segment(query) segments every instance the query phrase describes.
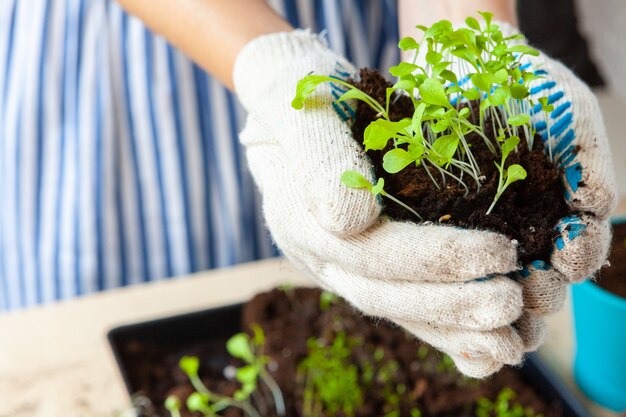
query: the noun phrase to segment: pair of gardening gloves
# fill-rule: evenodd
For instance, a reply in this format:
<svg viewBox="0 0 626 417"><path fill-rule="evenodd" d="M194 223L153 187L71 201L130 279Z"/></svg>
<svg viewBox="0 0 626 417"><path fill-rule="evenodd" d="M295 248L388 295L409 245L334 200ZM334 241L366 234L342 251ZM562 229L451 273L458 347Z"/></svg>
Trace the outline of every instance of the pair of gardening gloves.
<svg viewBox="0 0 626 417"><path fill-rule="evenodd" d="M598 104L592 92L564 66L545 56L524 58L544 76L530 92L534 101L545 96L554 106L550 127L558 165L563 171L564 195L574 214L555 225L560 233L548 264L541 261L522 266L518 260L517 242L494 232L437 225L392 221L381 215L381 201L366 190L349 188L339 181L344 170L355 170L373 180L373 166L352 136L349 122L344 119L351 109L337 106L330 84L324 83L307 101L303 112L290 107L299 80L309 73L349 77L356 73L352 65L329 49L318 37L304 30L263 36L246 45L236 60L234 75L235 89L249 115L241 135L251 172L262 194L265 218L277 245L296 266L310 275L320 286L341 296L365 314L390 320L450 356L463 374L479 378L491 375L505 364L514 365L521 363L524 352L533 351L542 343L545 316L561 308L568 284L586 279L605 263L611 233L607 219L617 200L606 134ZM546 117L539 111L532 120L539 133Z"/></svg>

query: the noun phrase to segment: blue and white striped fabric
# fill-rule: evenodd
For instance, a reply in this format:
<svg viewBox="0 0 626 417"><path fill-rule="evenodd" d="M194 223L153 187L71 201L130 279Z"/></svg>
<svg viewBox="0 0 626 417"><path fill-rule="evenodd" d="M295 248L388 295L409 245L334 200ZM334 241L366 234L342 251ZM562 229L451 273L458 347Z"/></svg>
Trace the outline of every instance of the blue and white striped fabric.
<svg viewBox="0 0 626 417"><path fill-rule="evenodd" d="M244 117L233 96L161 38L150 33L138 20L128 16L112 0L1 0L0 5L0 310L16 309L134 283L149 281L276 255L263 223L259 202L236 136ZM395 1L325 0L275 0L270 3L296 26L326 31L331 46L348 57L358 66L389 67L396 60L397 20Z"/></svg>

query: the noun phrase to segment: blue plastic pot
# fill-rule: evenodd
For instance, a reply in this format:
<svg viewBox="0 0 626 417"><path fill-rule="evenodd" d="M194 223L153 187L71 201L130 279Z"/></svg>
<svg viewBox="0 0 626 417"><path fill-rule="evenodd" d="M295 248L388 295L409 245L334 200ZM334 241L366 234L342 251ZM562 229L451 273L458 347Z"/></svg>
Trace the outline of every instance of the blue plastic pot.
<svg viewBox="0 0 626 417"><path fill-rule="evenodd" d="M574 378L581 389L592 401L617 412L626 411L626 299L613 294L603 289L591 281L585 282L572 286L572 292L576 349L574 364ZM613 224L626 223L626 217L614 219Z"/></svg>

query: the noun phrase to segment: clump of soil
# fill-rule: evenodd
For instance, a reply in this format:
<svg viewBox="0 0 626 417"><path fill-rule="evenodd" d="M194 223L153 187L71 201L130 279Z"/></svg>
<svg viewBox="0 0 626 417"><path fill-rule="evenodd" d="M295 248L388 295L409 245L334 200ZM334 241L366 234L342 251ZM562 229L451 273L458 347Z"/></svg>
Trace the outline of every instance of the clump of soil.
<svg viewBox="0 0 626 417"><path fill-rule="evenodd" d="M606 290L616 295L626 298L626 223L613 225L613 234L610 254L609 256L610 266L602 268L598 276L597 284Z"/></svg>
<svg viewBox="0 0 626 417"><path fill-rule="evenodd" d="M445 186L438 190L422 167L411 165L397 174L388 174L382 167L382 157L391 146L381 151L371 150L367 152L375 167L377 177L384 178L386 191L414 209L427 221L437 222L442 218L447 219L446 223L461 227L496 231L517 240L520 262L527 263L537 260L549 261L554 239L559 235L555 228L559 220L571 213L564 200L560 179L560 172L549 160L544 151L543 143L539 134L534 137L534 149L528 150L525 137L521 136L521 146L507 158L507 165L517 163L524 167L528 174L527 178L508 187L489 216L486 213L497 191L498 172L493 162L501 156L495 157L477 134L471 133L466 138L485 178L479 191L472 190L466 197L464 188L454 180L448 178ZM386 88L392 86L376 70L362 69L358 80L353 81L356 86L384 105ZM359 144L363 143L364 129L377 117L376 112L364 103L359 102L352 130L353 136ZM411 118L415 108L407 96L398 96L390 105L390 119L396 121L406 117ZM417 220L408 210L394 203L388 203L383 212L395 220ZM491 122L486 121L486 136L496 138ZM476 121L478 106L473 105L472 110ZM474 181L469 179L465 182L470 186ZM440 185L441 177L435 177Z"/></svg>
<svg viewBox="0 0 626 417"><path fill-rule="evenodd" d="M480 398L495 399L504 387L508 387L517 393L511 403L529 407L546 417L563 417L562 406L558 401L546 401L518 369L505 368L490 378L481 381L466 378L458 373L447 358L397 327L363 316L346 303L338 300L324 308L320 307L320 290L297 288L287 290L276 290L258 295L244 306L242 316L242 328L247 329L254 323L262 327L266 336L264 353L272 359L267 368L279 385L285 398L287 417L302 417L304 383L297 367L308 354L308 342L311 338L328 342L342 332L348 340L355 341L348 360L357 367L362 389L363 404L356 410L355 417L380 417L390 412L389 406L390 390L396 394L399 414L388 414L396 416L410 416L412 409L419 408L422 417L472 417L476 415L477 402ZM215 392L231 396L238 387L237 383L226 379L223 370L229 364L240 365L225 353L225 338L212 338L208 333L205 341L184 345L176 341L152 343L129 340L121 350L130 380L150 402L139 410L141 417L170 416L162 405L167 396L173 394L184 400L194 390L185 375L178 369L178 361L182 355L199 356L201 365L199 374L206 385ZM275 417L271 401L266 408L261 410L262 417ZM220 414L229 417L241 417L240 410L229 409ZM379 378L383 366L392 370L386 380ZM372 370L376 376L369 384L363 383L366 374ZM335 414L321 414L317 417L346 417L342 412ZM184 409L182 415L186 417L199 416ZM271 398L268 392L263 392L264 398Z"/></svg>

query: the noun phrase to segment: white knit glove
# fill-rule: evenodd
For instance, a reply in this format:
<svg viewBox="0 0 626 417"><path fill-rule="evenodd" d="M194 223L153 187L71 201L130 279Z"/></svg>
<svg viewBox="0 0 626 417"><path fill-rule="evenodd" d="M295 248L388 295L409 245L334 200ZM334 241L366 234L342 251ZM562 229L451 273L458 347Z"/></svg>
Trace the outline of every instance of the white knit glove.
<svg viewBox="0 0 626 417"><path fill-rule="evenodd" d="M608 219L617 201L613 169L606 132L597 100L588 87L563 65L542 54L538 57L522 56L522 67L542 77L531 85L529 99L536 103L545 96L555 109L548 115L541 111L541 105L537 104L533 110L532 124L547 145L551 146L555 164L561 169L564 197L572 212L581 213L564 218L555 226L561 235L556 239L549 263L536 260L511 276L523 285L524 313L514 325L522 339L525 351L534 351L541 345L545 332L544 316L554 313L560 309L565 298L567 283L584 280L597 271L605 263L610 242L610 225ZM460 64L453 58L445 57L453 62L451 68L459 77L461 87L466 88L471 84L467 71L471 69L466 65ZM495 21L506 38L520 31L505 23ZM416 60L424 66L426 48L422 48ZM523 40L515 44L526 44Z"/></svg>
<svg viewBox="0 0 626 417"><path fill-rule="evenodd" d="M556 226L561 235L556 239L549 265L538 260L525 267L517 276L524 288L524 315L515 325L523 339L527 351L535 350L543 341L545 325L542 317L561 309L568 283L580 281L590 277L605 263L610 243L610 224L608 218L617 203L616 190L610 150L601 112L596 98L587 86L563 65L542 54L537 57L525 56L521 59L527 69L543 77L531 84L530 97L535 103L545 96L555 109L547 115L536 105L531 122L546 144L551 144L553 157L557 167L562 170L562 181L565 199L572 211L580 214L564 218ZM519 31L506 24L499 23L504 36L509 36Z"/></svg>
<svg viewBox="0 0 626 417"><path fill-rule="evenodd" d="M386 318L401 325L418 337L449 354L463 373L476 377L484 377L496 371L504 364L518 364L522 359L525 344L511 324L522 315L522 285L502 275L517 270L516 243L497 233L442 226L395 222L379 218L381 208L376 198L367 192L346 187L339 181L344 170L355 170L371 178L374 171L362 150L352 137L349 126L338 114L349 115L350 107L339 107L334 111L333 87L327 84L320 86L308 100L304 111L296 111L290 106L298 80L310 72L348 76L354 72L354 68L308 32L295 32L263 36L253 41L242 50L235 64L234 79L236 90L249 115L241 139L246 147L249 166L263 197L265 217L276 243L293 263L306 272L323 287L340 295L366 314ZM487 275L490 279L473 281Z"/></svg>

